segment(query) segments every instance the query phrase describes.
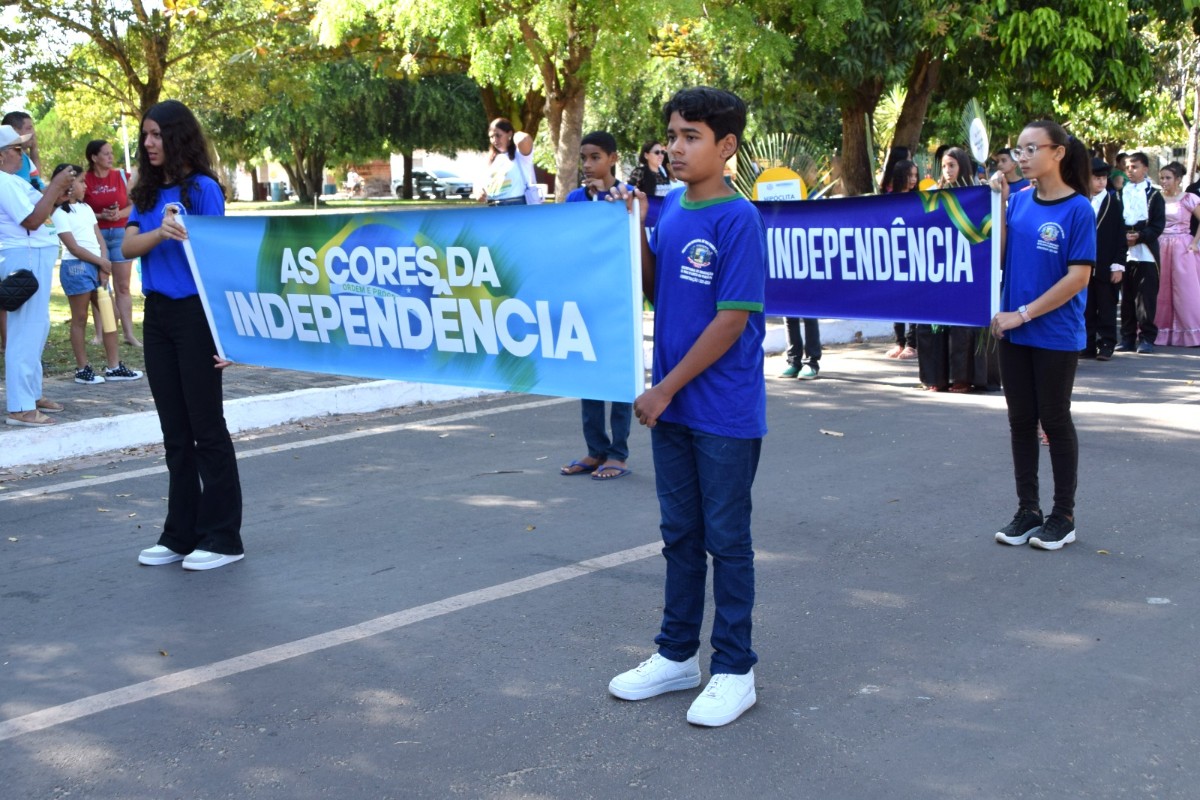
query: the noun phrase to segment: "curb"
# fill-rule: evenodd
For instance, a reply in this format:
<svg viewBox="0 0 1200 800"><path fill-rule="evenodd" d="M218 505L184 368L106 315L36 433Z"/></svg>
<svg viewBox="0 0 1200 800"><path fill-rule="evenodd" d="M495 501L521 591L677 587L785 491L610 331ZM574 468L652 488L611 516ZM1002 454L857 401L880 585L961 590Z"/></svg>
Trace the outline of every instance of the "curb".
<svg viewBox="0 0 1200 800"><path fill-rule="evenodd" d="M302 419L343 414L367 413L387 409L471 398L496 393L492 390L389 380L383 380L335 387L306 389L226 401L224 405L227 423L231 434L266 428ZM162 440L157 414L151 411L95 418L5 434L0 452L0 469L21 468L126 448L160 444ZM822 344L837 344L890 335L892 328L889 322L821 319ZM768 324L763 346L766 355L776 355L787 350L785 327L772 319ZM650 346L647 341L646 364L651 364Z"/></svg>
<svg viewBox="0 0 1200 800"><path fill-rule="evenodd" d="M384 380L329 388L305 389L226 401L224 405L226 420L231 434L260 429L301 419L340 414L355 414L420 404L443 402L492 394L492 390ZM153 412L139 412L72 422L6 435L0 453L0 469L29 466L125 448L159 444L163 440L157 414Z"/></svg>

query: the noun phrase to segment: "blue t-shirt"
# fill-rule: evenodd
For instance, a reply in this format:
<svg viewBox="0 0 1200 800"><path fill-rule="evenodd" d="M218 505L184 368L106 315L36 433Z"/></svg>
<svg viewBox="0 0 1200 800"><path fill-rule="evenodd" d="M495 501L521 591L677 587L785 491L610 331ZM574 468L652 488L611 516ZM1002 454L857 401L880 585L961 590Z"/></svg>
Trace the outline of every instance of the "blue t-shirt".
<svg viewBox="0 0 1200 800"><path fill-rule="evenodd" d="M565 202L587 202L597 200L597 198L588 196L585 187L581 187L571 191L567 196ZM630 184L626 184L626 188L632 192L635 188Z"/></svg>
<svg viewBox="0 0 1200 800"><path fill-rule="evenodd" d="M157 293L173 299L180 299L198 294L182 243L172 240L164 240L142 257L142 285L144 294ZM219 184L206 176L200 175L191 180L189 194L190 210L185 210L183 214L207 216L223 216L225 209L224 196ZM137 226L143 234L161 226L166 206L172 203L180 203L181 191L179 183L161 187L155 206L144 213L134 205L126 226Z"/></svg>
<svg viewBox="0 0 1200 800"><path fill-rule="evenodd" d="M1002 311L1016 311L1019 307L1033 302L1067 274L1071 265L1094 265L1096 254L1095 214L1088 199L1077 193L1053 202L1038 199L1036 189L1010 195L1007 212L1007 233L1001 305ZM1005 333L1010 341L1017 344L1059 351L1082 350L1086 343L1084 315L1086 289L1058 308Z"/></svg>
<svg viewBox="0 0 1200 800"><path fill-rule="evenodd" d="M658 384L684 357L720 310L745 310L751 312L742 336L715 362L680 389L660 418L711 434L743 439L760 438L766 434L766 399L762 347L765 328L764 303L767 262L765 226L757 209L739 194L693 204L685 199L686 188L668 193L649 243L656 257L653 381Z"/></svg>
<svg viewBox="0 0 1200 800"><path fill-rule="evenodd" d="M1030 180L1022 178L1009 184L1009 189L1010 195L1023 190L1031 186Z"/></svg>

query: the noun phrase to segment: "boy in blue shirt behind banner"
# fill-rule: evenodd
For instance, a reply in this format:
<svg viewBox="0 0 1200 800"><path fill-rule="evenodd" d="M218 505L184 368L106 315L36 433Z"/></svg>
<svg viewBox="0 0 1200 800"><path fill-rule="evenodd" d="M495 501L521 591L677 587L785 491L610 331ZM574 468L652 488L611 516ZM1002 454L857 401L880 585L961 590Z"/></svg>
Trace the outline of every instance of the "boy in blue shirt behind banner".
<svg viewBox="0 0 1200 800"><path fill-rule="evenodd" d="M612 402L610 415L611 439L605 427L605 402L601 400L581 399L583 433L588 452L586 457L575 460L561 468L560 473L565 476L591 473L592 480L604 481L623 477L631 473L626 464L629 455L628 442L632 417L632 404L627 402ZM583 136L580 146L580 157L584 178L582 186L569 193L565 202L585 202L598 200L609 192L617 183L615 169L618 159L616 138L606 131L595 131Z"/></svg>
<svg viewBox="0 0 1200 800"><path fill-rule="evenodd" d="M655 304L653 385L634 401L634 415L651 430L666 568L664 611L656 655L611 680L608 691L619 699L639 700L700 685L698 654L705 599L706 552L712 556L715 610L709 684L687 711L690 724L719 727L733 721L755 703L751 618L754 601L754 556L751 538L751 490L766 429L763 355L766 240L764 223L755 207L724 182L724 165L737 152L746 122L746 105L734 94L705 87L680 91L664 106L668 154L674 174L687 185L665 197L656 229L642 244L644 292ZM617 186L609 192L631 205L635 194L645 215L646 195Z"/></svg>

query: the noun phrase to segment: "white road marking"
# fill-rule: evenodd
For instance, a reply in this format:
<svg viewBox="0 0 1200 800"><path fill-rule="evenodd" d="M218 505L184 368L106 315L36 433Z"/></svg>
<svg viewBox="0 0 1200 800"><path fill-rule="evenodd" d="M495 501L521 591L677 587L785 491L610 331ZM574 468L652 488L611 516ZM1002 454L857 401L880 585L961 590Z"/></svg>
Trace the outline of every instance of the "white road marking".
<svg viewBox="0 0 1200 800"><path fill-rule="evenodd" d="M569 398L553 398L523 403L476 410L421 420L369 428L237 452L238 459L243 460L259 456L330 444L401 431L435 427L439 425L475 419L507 412L536 409L573 401ZM119 472L113 474L51 484L40 487L0 494L0 503L33 497L66 492L137 478L165 473L167 467L163 465Z"/></svg>
<svg viewBox="0 0 1200 800"><path fill-rule="evenodd" d="M349 626L94 695L0 722L0 742L43 730L116 708L192 687L392 631L419 622L483 604L536 590L650 557L661 552L660 541L601 556L390 614Z"/></svg>

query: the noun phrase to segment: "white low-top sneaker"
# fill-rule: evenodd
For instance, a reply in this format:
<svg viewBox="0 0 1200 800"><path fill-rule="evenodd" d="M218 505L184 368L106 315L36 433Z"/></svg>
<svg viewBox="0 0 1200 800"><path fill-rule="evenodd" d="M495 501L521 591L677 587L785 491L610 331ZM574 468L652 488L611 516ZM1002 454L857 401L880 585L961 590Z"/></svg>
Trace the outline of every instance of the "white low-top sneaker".
<svg viewBox="0 0 1200 800"><path fill-rule="evenodd" d="M700 684L700 673L697 655L683 662L672 661L656 653L637 667L612 678L608 688L609 692L616 697L625 700L642 700L668 692L694 688Z"/></svg>
<svg viewBox="0 0 1200 800"><path fill-rule="evenodd" d="M185 555L177 553L162 545L156 545L141 551L138 557L138 562L143 565L148 565L152 566L168 564L185 560Z"/></svg>
<svg viewBox="0 0 1200 800"><path fill-rule="evenodd" d="M217 568L243 559L245 554L229 555L200 550L195 550L183 559L182 567L186 570L207 570Z"/></svg>
<svg viewBox="0 0 1200 800"><path fill-rule="evenodd" d="M713 727L723 726L735 720L756 702L753 668L744 675L721 673L714 674L704 690L691 705L687 714L687 721L692 724Z"/></svg>

